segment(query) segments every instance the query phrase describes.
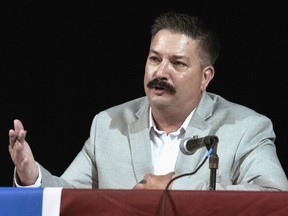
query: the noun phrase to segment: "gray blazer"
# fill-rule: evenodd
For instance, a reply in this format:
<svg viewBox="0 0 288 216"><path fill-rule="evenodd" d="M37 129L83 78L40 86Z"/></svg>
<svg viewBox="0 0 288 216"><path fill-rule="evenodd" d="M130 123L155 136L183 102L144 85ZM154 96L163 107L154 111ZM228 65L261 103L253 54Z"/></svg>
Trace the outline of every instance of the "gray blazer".
<svg viewBox="0 0 288 216"><path fill-rule="evenodd" d="M216 190L288 190L287 178L277 156L274 143L275 137L271 121L266 117L246 107L230 102L215 94L204 92L202 99L193 116L186 131L185 137L215 135L219 138L217 153L219 157L219 166L217 170L216 185ZM146 97L142 97L102 111L93 118L89 138L74 160L61 177L53 176L44 168L40 165L43 186L51 186L82 188L132 189L134 185L142 179L146 173L153 172L149 131L149 105ZM208 159L196 174L177 179L173 182L172 189L207 190L209 186L210 172ZM179 151L174 171L178 174L193 172L203 160L207 152L207 148L200 148L192 155L185 155Z"/></svg>

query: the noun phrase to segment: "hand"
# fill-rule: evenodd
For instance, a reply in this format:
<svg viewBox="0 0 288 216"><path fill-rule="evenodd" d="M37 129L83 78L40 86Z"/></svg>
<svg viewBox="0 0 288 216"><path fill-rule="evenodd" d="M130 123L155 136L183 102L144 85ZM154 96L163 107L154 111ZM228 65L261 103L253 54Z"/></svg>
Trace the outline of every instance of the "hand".
<svg viewBox="0 0 288 216"><path fill-rule="evenodd" d="M164 190L171 179L175 177L175 172L171 172L165 175L154 175L150 173L145 174L144 179L138 183L132 188L135 189L151 189L160 190ZM170 185L168 189L171 189L172 185Z"/></svg>
<svg viewBox="0 0 288 216"><path fill-rule="evenodd" d="M25 186L28 185L33 185L37 179L39 175L38 167L34 159L34 157L31 150L29 145L26 141L25 139L27 131L25 131L21 121L17 120L14 120L14 130L12 129L9 130L9 152L12 160L16 168L17 174L21 182L19 182L20 184Z"/></svg>

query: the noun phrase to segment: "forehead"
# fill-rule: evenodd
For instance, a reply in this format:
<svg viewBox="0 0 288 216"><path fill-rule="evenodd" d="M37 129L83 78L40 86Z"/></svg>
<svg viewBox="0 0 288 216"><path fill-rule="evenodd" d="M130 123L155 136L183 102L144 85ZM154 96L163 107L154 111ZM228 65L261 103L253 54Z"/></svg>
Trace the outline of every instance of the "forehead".
<svg viewBox="0 0 288 216"><path fill-rule="evenodd" d="M154 37L151 42L151 50L161 53L173 53L174 55L178 55L191 54L195 53L196 49L197 42L193 39L184 34L172 32L168 30L160 30Z"/></svg>

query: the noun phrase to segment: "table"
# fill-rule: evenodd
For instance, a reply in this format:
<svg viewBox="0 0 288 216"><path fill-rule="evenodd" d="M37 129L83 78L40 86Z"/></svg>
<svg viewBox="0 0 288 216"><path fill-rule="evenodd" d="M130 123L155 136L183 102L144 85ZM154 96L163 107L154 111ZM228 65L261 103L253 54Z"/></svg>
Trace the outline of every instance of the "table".
<svg viewBox="0 0 288 216"><path fill-rule="evenodd" d="M101 189L73 189L51 188L13 188L0 188L0 215L7 216L49 216L53 215L62 216L103 216L131 216L163 216L182 215L187 216L191 215L220 216L226 215L263 216L267 215L271 216L275 215L279 216L288 215L288 192L230 191L184 191L176 190L168 191L164 200L163 197L163 191L157 190L123 190ZM44 191L48 192L49 199L45 198ZM167 202L163 205L163 200Z"/></svg>
<svg viewBox="0 0 288 216"><path fill-rule="evenodd" d="M62 191L61 206L61 216L84 216L97 215L114 216L145 215L149 216L172 215L188 216L192 215L196 216L201 215L209 216L226 215L262 216L267 215L288 215L288 192L280 192L224 191L170 191L166 196L166 207L164 210L162 201L163 191L151 190L107 190L103 189L99 190L77 189L65 189Z"/></svg>

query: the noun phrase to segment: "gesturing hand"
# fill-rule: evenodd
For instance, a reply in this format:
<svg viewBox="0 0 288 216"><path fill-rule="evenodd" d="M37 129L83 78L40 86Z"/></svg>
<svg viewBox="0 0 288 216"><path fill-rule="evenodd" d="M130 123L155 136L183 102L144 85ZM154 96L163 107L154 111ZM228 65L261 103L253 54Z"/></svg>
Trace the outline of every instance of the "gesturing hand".
<svg viewBox="0 0 288 216"><path fill-rule="evenodd" d="M133 189L156 189L161 190L165 189L170 180L175 176L175 172L171 172L165 175L154 175L150 173L145 174L144 179L134 186ZM168 187L171 188L171 187L172 186Z"/></svg>
<svg viewBox="0 0 288 216"><path fill-rule="evenodd" d="M9 152L12 160L16 168L17 173L21 184L24 185L30 185L34 184L39 174L37 165L29 145L26 141L25 139L27 132L28 131L25 131L21 121L17 120L14 120L14 129L10 129L9 132Z"/></svg>

